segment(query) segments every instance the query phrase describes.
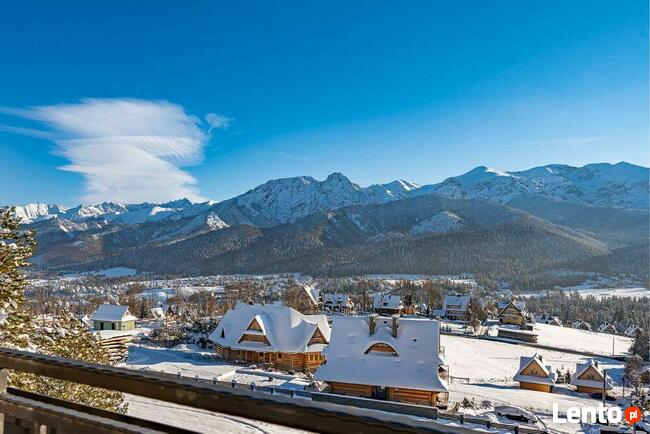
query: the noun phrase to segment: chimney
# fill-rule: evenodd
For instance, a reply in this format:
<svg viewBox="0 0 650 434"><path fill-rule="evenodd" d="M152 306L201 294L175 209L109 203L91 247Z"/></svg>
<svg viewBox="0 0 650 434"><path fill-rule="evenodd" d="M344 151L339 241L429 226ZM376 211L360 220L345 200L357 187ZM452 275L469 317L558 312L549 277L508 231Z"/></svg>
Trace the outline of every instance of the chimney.
<svg viewBox="0 0 650 434"><path fill-rule="evenodd" d="M397 336L398 323L399 315L393 315L392 318L392 335L395 339Z"/></svg>
<svg viewBox="0 0 650 434"><path fill-rule="evenodd" d="M372 335L374 334L376 326L376 320L377 316L376 314L372 314L368 316L369 320L369 334Z"/></svg>

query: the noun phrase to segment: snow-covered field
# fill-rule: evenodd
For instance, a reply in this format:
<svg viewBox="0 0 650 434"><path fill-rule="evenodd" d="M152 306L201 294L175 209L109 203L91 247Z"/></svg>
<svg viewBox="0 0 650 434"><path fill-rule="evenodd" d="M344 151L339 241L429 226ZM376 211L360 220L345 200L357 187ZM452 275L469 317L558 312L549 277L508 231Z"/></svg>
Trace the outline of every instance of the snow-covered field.
<svg viewBox="0 0 650 434"><path fill-rule="evenodd" d="M572 292L574 291L579 293L583 297L590 295L594 296L598 299L614 296L619 297L626 297L630 298L635 297L650 297L650 290L642 287L624 288L607 288L576 287L572 288L563 288L564 291Z"/></svg>
<svg viewBox="0 0 650 434"><path fill-rule="evenodd" d="M570 406L597 405L599 401L588 396L574 391L569 386L557 385L554 393L546 393L520 389L517 383L512 383L512 378L518 369L520 356L531 356L537 352L543 356L554 369L575 371L576 364L584 362L588 357L556 351L542 350L520 345L454 336L442 335L441 343L445 348L445 359L451 378L449 402L474 398L477 404L486 399L497 405L511 405L521 407L535 412L547 426L562 432L576 432L579 427L565 424L552 426L552 411L553 403L557 403L562 414ZM625 363L604 357L597 357L599 364L604 367L615 382L620 382Z"/></svg>
<svg viewBox="0 0 650 434"><path fill-rule="evenodd" d="M568 425L553 425L551 419L553 403L557 403L562 414L570 406L598 405L598 401L585 394L576 393L570 386L558 385L554 393L545 393L520 389L512 379L518 368L520 356L531 356L537 352L549 362L554 370L574 372L577 364L585 362L589 357L553 350L542 350L527 346L489 340L443 335L440 344L445 347L445 364L449 366L450 380L450 403L473 397L477 405L486 399L496 405L511 405L534 411L548 427L561 432L576 432L579 427ZM279 373L269 373L223 362L213 358L213 354L194 347L179 347L172 349L137 346L131 346L129 353L129 358L126 365L132 369L145 369L193 378L215 379L240 383L301 389L307 384L306 380ZM128 396L130 414L140 417L151 417L155 414L157 420L180 426L189 426L200 432L221 432L244 433L259 431L271 433L288 432L285 428L250 420L193 409L134 396ZM552 326L540 325L540 337L561 338L574 345L597 345L590 350L602 349L601 335L611 346L611 336ZM623 374L623 362L605 357L597 357L599 364L606 369L615 383L619 383ZM167 411L161 412L162 406Z"/></svg>
<svg viewBox="0 0 650 434"><path fill-rule="evenodd" d="M545 324L536 324L535 329L539 333L538 340L539 344L580 351L595 353L605 355L623 355L627 353L633 342L633 339L628 337L603 333L593 332L565 327L561 327Z"/></svg>
<svg viewBox="0 0 650 434"><path fill-rule="evenodd" d="M626 298L650 297L650 290L643 287L629 287L607 288L595 288L590 284L583 284L581 285L566 287L562 287L561 290L565 292L577 292L582 297L593 296L597 299L601 299L605 297L613 297L611 296ZM522 294L523 297L542 297L546 292L535 292L531 293Z"/></svg>

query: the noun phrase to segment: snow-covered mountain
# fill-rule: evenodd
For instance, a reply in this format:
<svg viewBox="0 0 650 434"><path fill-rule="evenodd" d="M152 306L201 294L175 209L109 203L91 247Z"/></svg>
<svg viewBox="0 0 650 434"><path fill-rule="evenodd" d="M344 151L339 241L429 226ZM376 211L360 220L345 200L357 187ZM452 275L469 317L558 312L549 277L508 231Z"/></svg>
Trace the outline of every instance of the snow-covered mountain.
<svg viewBox="0 0 650 434"><path fill-rule="evenodd" d="M348 206L381 204L416 196L431 194L452 198L479 198L506 204L534 201L542 197L546 200L621 208L647 210L649 205L650 169L622 162L617 164L600 163L577 167L554 164L517 172L508 172L480 166L462 175L449 178L440 183L422 186L402 180L362 187L352 182L340 173L332 173L323 182L307 176L271 180L243 194L219 203L209 202L193 203L186 199L159 204L147 203L127 205L107 202L96 205L82 205L68 209L60 205L32 204L16 207L16 215L28 224L56 218L63 221L78 223L90 221L101 224L135 224L198 217L195 222L219 222L212 225L217 228L243 224L259 227L269 227L292 222L315 213L334 210Z"/></svg>
<svg viewBox="0 0 650 434"><path fill-rule="evenodd" d="M388 184L376 184L365 188L353 183L341 173L332 173L323 182L307 176L271 180L241 195L217 204L214 211L229 224L238 223L245 223L263 227L292 222L298 219L317 212L327 211L354 205L381 204L407 197L421 186L402 180L394 181Z"/></svg>
<svg viewBox="0 0 650 434"><path fill-rule="evenodd" d="M427 185L415 191L415 195L428 194L436 194L451 198L481 198L503 203L508 203L518 196L543 196L547 199L602 206L612 206L635 209L648 209L649 201L649 169L624 162L615 164L601 163L576 167L554 164L517 172L508 172L480 166L462 175L449 178L439 184Z"/></svg>
<svg viewBox="0 0 650 434"><path fill-rule="evenodd" d="M195 204L186 199L160 204L147 203L126 205L106 202L95 205L80 205L70 209L57 205L51 205L34 203L15 207L15 214L22 222L27 224L36 223L55 218L77 223L89 220L97 220L122 224L135 224L159 221L169 218L175 219L197 215L207 211L215 203L209 202Z"/></svg>

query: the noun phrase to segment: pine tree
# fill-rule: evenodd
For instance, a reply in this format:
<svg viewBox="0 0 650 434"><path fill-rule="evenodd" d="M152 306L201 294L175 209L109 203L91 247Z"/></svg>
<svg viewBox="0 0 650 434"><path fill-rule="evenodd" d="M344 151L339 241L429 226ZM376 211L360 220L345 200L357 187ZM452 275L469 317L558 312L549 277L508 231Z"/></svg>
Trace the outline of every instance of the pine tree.
<svg viewBox="0 0 650 434"><path fill-rule="evenodd" d="M20 269L29 266L28 258L33 255L36 244L33 232L20 229L19 220L13 217L13 208L0 209L0 345L24 348L28 345L31 328L31 318L26 310L24 290L26 285L26 278Z"/></svg>
<svg viewBox="0 0 650 434"><path fill-rule="evenodd" d="M61 309L55 316L51 325L37 328L31 338L31 344L35 346L40 353L105 365L112 365L108 353L101 345L99 339L92 334L75 316L65 309ZM126 413L127 407L122 393L90 386L36 375L21 373L14 373L11 378L12 386L25 390L110 411Z"/></svg>

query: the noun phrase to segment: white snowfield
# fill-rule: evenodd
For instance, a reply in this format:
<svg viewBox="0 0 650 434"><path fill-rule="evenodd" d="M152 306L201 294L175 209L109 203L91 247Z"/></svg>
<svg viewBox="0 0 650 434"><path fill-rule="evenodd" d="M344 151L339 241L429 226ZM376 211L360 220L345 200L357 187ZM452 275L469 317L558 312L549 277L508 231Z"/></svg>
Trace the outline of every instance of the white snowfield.
<svg viewBox="0 0 650 434"><path fill-rule="evenodd" d="M597 405L599 401L585 394L575 392L572 387L564 384L555 386L554 393L547 393L520 389L518 383L511 381L518 369L521 355L529 357L537 353L543 356L547 364L554 370L575 372L576 366L587 361L590 357L555 351L551 351L514 344L453 336L443 335L440 343L445 347L445 358L451 378L449 385L450 395L450 402L473 398L478 405L484 400L489 400L495 405L511 405L534 411L547 426L561 432L574 433L580 427L568 424L552 425L552 405L556 402L562 415L569 406L590 406ZM607 370L607 374L616 383L620 383L623 375L624 362L604 357L598 357L599 366Z"/></svg>
<svg viewBox="0 0 650 434"><path fill-rule="evenodd" d="M561 327L545 324L536 324L535 329L538 334L538 344L573 350L595 353L608 356L615 355L626 355L634 340L629 337L576 329L568 327Z"/></svg>

